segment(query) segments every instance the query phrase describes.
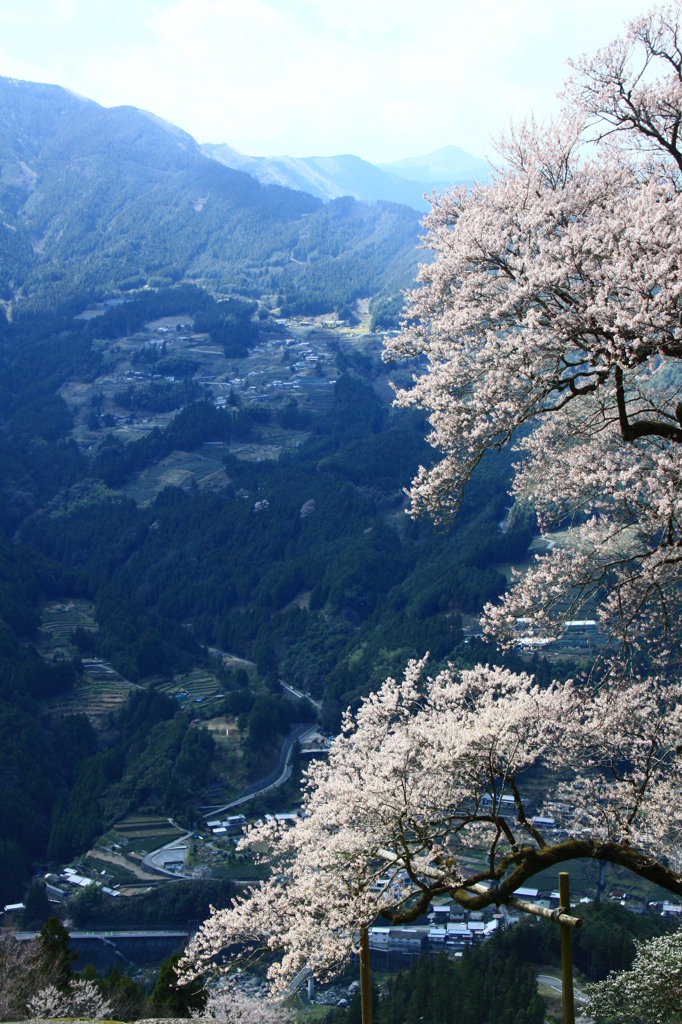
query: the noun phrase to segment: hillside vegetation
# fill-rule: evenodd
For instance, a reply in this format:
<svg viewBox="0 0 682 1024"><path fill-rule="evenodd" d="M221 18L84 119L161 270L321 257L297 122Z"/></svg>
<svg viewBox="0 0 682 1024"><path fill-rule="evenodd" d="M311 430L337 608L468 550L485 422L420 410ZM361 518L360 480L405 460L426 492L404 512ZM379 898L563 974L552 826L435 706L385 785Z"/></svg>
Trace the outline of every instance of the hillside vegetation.
<svg viewBox="0 0 682 1024"><path fill-rule="evenodd" d="M268 767L291 723L311 715L311 704L284 698L280 678L319 701L322 729L338 730L341 711L413 657L430 650L433 662L473 658L477 642L462 632L462 616L474 614L506 585L498 565L524 555L531 536L523 522L501 533L509 464L487 462L455 531L439 533L404 516L402 484L429 455L421 417L389 409L386 374L373 340L293 322L285 327L252 319L247 304L217 303L198 289L178 288L113 307L89 318L26 315L1 330L0 526L0 714L2 790L0 809L3 899L15 898L33 862L69 858L123 814L144 811L188 821L209 792L219 800ZM222 713L238 721L244 736L244 761L225 760L210 732L189 724ZM179 704L194 669L199 669L207 708ZM94 672L102 661L114 674L105 691ZM240 672L210 652L229 652Z"/></svg>
<svg viewBox="0 0 682 1024"><path fill-rule="evenodd" d="M419 215L406 207L382 203L367 205L345 198L326 205L306 193L260 183L205 156L191 136L149 114L131 107L106 109L55 86L41 85L2 78L0 84L0 298L12 307L50 308L75 295L102 297L144 286L161 287L183 280L199 283L220 294L241 294L301 312L324 312L382 292L393 293L408 284L414 274Z"/></svg>

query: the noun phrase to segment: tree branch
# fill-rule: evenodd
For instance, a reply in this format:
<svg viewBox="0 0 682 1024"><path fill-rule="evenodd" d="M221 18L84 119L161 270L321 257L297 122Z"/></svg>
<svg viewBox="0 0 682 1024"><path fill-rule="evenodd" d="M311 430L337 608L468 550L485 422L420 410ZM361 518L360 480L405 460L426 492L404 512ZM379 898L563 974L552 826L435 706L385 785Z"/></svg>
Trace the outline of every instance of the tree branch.
<svg viewBox="0 0 682 1024"><path fill-rule="evenodd" d="M445 887L438 883L421 893L416 903L387 915L393 924L411 923L424 913L434 896L446 893L467 910L480 910L492 905L499 906L508 903L517 889L539 872L563 863L579 859L590 859L604 861L623 867L678 896L682 896L682 875L624 843L570 839L553 846L523 848L516 854L508 854L507 865L501 863L497 870L498 878L490 877L491 885L484 892L479 884L465 879L460 886ZM505 877L501 876L510 861L518 860L512 872Z"/></svg>
<svg viewBox="0 0 682 1024"><path fill-rule="evenodd" d="M645 436L657 436L678 443L682 442L682 427L653 420L641 420L631 423L628 418L623 377L623 369L619 366L615 366L616 394L619 422L622 437L628 443Z"/></svg>

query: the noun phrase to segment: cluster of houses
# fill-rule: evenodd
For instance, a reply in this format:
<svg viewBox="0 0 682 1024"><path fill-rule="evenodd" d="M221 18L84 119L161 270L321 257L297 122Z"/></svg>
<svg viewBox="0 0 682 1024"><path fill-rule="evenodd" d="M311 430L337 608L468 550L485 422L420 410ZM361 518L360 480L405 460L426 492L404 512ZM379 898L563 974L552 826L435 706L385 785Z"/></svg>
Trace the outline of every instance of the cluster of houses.
<svg viewBox="0 0 682 1024"><path fill-rule="evenodd" d="M244 814L234 814L221 819L216 818L206 821L206 827L216 838L233 837L243 833L247 825L247 820ZM274 814L265 814L265 820L270 821L276 821L283 825L291 825L299 816L296 811L290 812L281 812Z"/></svg>
<svg viewBox="0 0 682 1024"><path fill-rule="evenodd" d="M570 620L563 623L561 633L557 636L543 636L533 633L530 618L520 617L516 621L516 644L520 649L530 651L542 648L548 648L552 650L580 650L603 645L607 638L601 629L598 621L594 619Z"/></svg>
<svg viewBox="0 0 682 1024"><path fill-rule="evenodd" d="M397 925L376 925L369 929L369 942L373 957L387 968L401 967L408 959L426 952L446 952L449 956L460 957L465 949L488 938L504 924L517 920L518 915L503 906L499 908L490 907L478 912L468 912L454 901L445 896L436 899L431 903L425 922L407 926ZM636 912L646 912L682 922L682 905L666 901L650 902L645 908L629 901L626 893L612 892L609 897ZM560 906L559 890L548 891L524 887L515 891L515 895L552 911ZM584 896L577 901L580 906L592 902L591 897Z"/></svg>
<svg viewBox="0 0 682 1024"><path fill-rule="evenodd" d="M425 922L407 926L375 926L369 929L369 941L373 956L379 957L387 968L399 966L408 958L427 952L445 952L454 957L461 956L465 949L490 937L506 922L517 920L518 915L503 906L499 908L491 907L475 912L467 911L454 901L446 897L439 897L432 902ZM545 891L525 887L517 890L515 896L535 903L548 909L556 909L560 904L559 891ZM579 902L586 903L592 902L587 896Z"/></svg>
<svg viewBox="0 0 682 1024"><path fill-rule="evenodd" d="M369 942L373 959L379 958L387 968L399 966L407 959L425 952L445 952L456 957L461 956L464 949L487 938L497 930L502 920L502 914L493 908L478 912L468 912L453 901L443 899L432 903L425 923L406 926L386 926L376 925L369 929Z"/></svg>
<svg viewBox="0 0 682 1024"><path fill-rule="evenodd" d="M228 816L224 819L214 819L206 822L206 827L216 836L223 836L229 834L241 833L246 825L246 817L242 814Z"/></svg>
<svg viewBox="0 0 682 1024"><path fill-rule="evenodd" d="M45 875L46 891L48 898L63 901L70 893L79 889L84 889L97 884L102 892L113 897L118 897L122 894L116 889L102 883L102 879L95 879L80 874L74 869L66 866L60 873L49 873Z"/></svg>
<svg viewBox="0 0 682 1024"><path fill-rule="evenodd" d="M649 911L658 914L662 917L680 921L682 921L682 904L674 904L669 901L665 900L663 901L655 901L648 904Z"/></svg>

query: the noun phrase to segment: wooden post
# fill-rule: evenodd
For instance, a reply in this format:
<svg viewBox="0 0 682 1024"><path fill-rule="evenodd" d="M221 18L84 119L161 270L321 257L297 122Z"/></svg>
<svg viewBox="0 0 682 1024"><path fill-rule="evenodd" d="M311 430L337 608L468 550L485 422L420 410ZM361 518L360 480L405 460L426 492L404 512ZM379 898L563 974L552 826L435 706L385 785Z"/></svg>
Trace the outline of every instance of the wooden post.
<svg viewBox="0 0 682 1024"><path fill-rule="evenodd" d="M360 930L359 952L360 968L361 1024L372 1024L372 996L371 987L370 964L369 934L367 926L362 926Z"/></svg>
<svg viewBox="0 0 682 1024"><path fill-rule="evenodd" d="M562 976L563 1024L575 1024L574 996L573 983L571 936L571 926L561 923L560 928ZM569 914L570 910L569 876L567 872L559 872L560 907L565 914Z"/></svg>

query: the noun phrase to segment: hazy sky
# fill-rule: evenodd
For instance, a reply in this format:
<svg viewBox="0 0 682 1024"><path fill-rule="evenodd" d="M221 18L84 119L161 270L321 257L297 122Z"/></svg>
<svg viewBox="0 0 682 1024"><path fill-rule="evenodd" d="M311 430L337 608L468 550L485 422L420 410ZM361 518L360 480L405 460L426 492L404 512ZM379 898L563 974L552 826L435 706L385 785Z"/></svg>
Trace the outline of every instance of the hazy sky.
<svg viewBox="0 0 682 1024"><path fill-rule="evenodd" d="M489 142L513 116L522 116L532 109L544 116L557 106L556 93L567 73L566 58L594 50L622 32L623 20L642 12L649 5L638 0L330 0L0 0L0 75L59 84L106 106L128 104L147 109L182 127L200 142L225 142L246 153L262 155L288 154L298 156L353 153L373 161L389 161L454 144L480 156L490 151Z"/></svg>

